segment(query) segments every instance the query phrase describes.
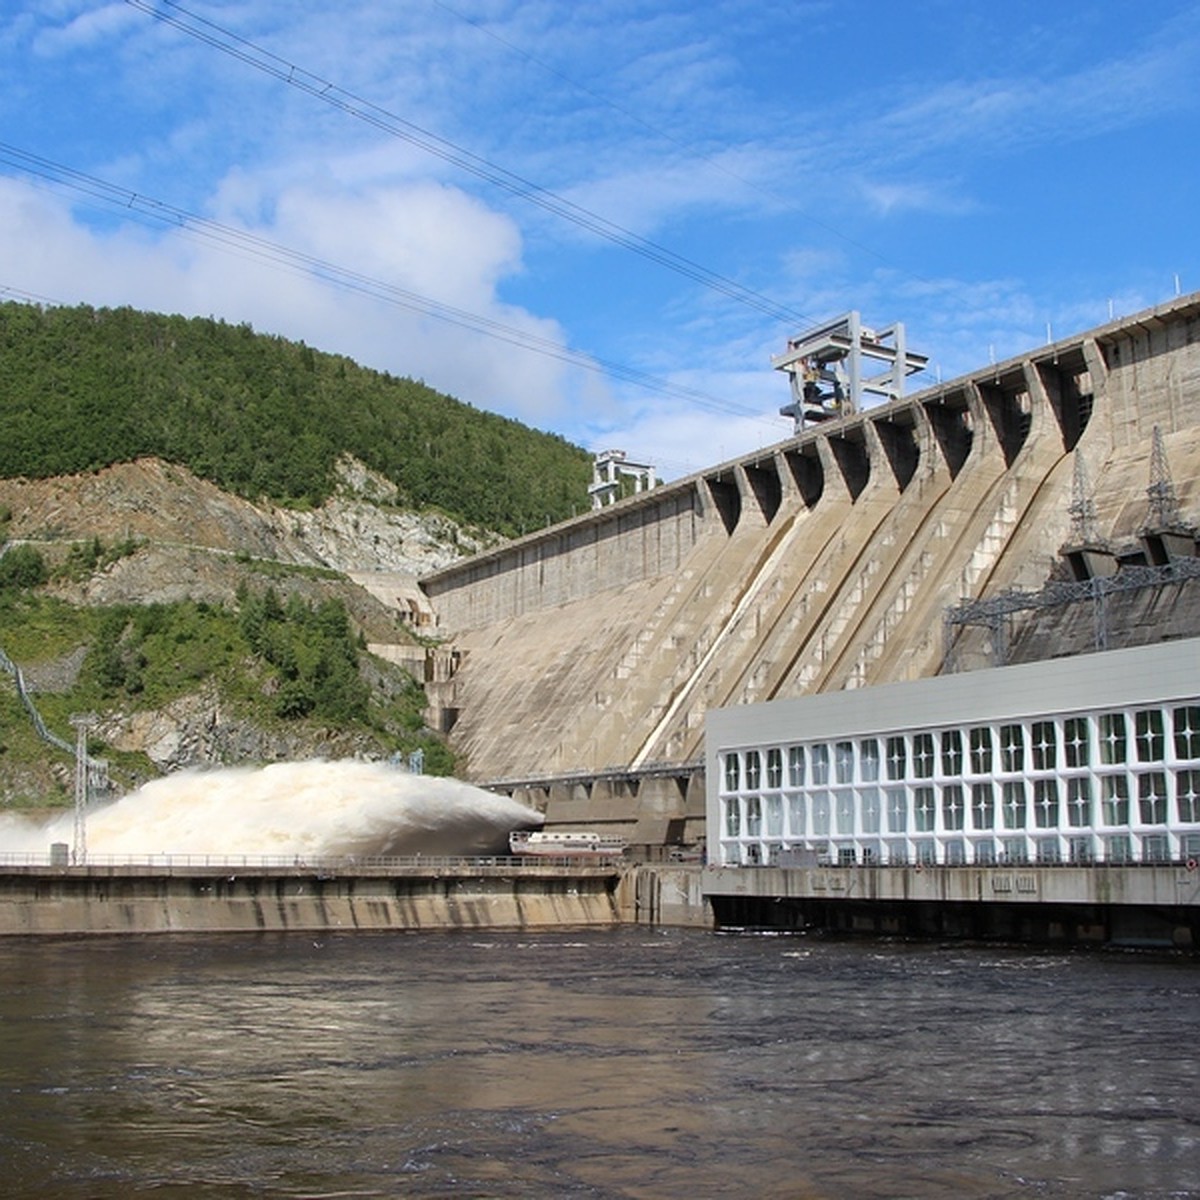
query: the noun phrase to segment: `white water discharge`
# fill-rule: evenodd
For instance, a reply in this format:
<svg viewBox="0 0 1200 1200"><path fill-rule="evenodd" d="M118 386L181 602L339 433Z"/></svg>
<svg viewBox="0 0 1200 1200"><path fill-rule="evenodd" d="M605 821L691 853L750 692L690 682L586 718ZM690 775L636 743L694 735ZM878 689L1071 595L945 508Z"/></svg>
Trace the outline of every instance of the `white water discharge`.
<svg viewBox="0 0 1200 1200"><path fill-rule="evenodd" d="M147 784L110 805L88 812L86 829L89 856L181 854L204 855L466 855L507 853L507 835L514 829L541 826L543 815L513 800L453 779L409 774L381 763L309 761L273 764L267 767L182 771ZM0 852L45 853L53 842L72 843L75 814L71 810L42 826L13 816L0 816Z"/></svg>

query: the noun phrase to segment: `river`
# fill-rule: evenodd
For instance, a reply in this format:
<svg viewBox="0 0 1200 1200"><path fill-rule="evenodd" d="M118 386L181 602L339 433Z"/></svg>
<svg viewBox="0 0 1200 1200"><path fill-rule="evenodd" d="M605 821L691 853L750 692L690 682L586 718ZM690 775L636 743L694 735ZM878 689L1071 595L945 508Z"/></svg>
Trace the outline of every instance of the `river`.
<svg viewBox="0 0 1200 1200"><path fill-rule="evenodd" d="M54 1200L151 1194L167 1197L791 1197L1176 1197L1200 1194L1200 969L1195 960L628 928L577 932L155 937L3 941L0 953L0 1195Z"/></svg>

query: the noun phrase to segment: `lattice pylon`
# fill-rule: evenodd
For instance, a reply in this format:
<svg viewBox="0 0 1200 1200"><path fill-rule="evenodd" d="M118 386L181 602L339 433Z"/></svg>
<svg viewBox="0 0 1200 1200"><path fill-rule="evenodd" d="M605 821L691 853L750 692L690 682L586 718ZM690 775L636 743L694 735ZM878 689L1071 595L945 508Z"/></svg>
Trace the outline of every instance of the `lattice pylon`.
<svg viewBox="0 0 1200 1200"><path fill-rule="evenodd" d="M1072 497L1068 510L1071 520L1070 543L1077 546L1092 545L1098 541L1094 498L1091 489L1084 460L1079 450L1075 450L1073 457L1073 472Z"/></svg>
<svg viewBox="0 0 1200 1200"><path fill-rule="evenodd" d="M1160 427L1156 424L1153 428L1149 486L1147 492L1149 503L1149 527L1153 529L1169 529L1182 525L1179 506L1167 460L1165 446Z"/></svg>
<svg viewBox="0 0 1200 1200"><path fill-rule="evenodd" d="M75 765L75 793L74 834L72 855L75 865L82 866L87 863L86 812L89 796L89 760L87 750L87 733L98 722L94 713L72 714L69 719L76 732Z"/></svg>

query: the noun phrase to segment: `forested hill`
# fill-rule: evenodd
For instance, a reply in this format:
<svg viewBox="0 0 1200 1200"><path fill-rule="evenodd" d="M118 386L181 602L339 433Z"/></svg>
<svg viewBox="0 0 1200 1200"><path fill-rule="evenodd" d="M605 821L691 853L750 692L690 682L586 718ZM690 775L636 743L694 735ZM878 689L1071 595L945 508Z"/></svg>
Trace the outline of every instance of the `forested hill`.
<svg viewBox="0 0 1200 1200"><path fill-rule="evenodd" d="M412 508L434 506L461 520L514 536L585 507L591 462L585 451L559 438L464 404L421 383L362 368L349 359L211 319L156 315L128 309L45 308L10 302L0 304L0 477L40 478L86 471L150 455L181 464L226 490L253 499L264 496L281 503L321 503L334 485L334 461L347 452L393 481Z"/></svg>

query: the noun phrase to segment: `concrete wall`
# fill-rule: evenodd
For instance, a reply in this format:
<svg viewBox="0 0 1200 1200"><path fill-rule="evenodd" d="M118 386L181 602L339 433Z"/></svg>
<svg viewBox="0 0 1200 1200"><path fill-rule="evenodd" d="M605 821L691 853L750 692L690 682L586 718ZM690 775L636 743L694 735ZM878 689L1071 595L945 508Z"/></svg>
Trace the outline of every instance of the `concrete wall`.
<svg viewBox="0 0 1200 1200"><path fill-rule="evenodd" d="M942 613L959 599L1040 586L1060 565L1058 551L1069 535L1074 450L1082 454L1093 484L1101 532L1123 536L1145 518L1152 430L1161 427L1184 516L1200 521L1200 297L1192 296L836 423L438 572L421 581L462 661L454 676L430 689L436 718L450 733L472 779L487 782L700 760L705 710L937 674L943 658ZM985 633L964 629L954 650L960 668L990 663ZM655 816L686 818L686 798Z"/></svg>
<svg viewBox="0 0 1200 1200"><path fill-rule="evenodd" d="M6 871L0 878L0 935L140 934L166 932L233 932L488 928L547 928L616 924L622 919L616 872L581 874L552 869L515 876L511 869L436 875L323 877L302 872L225 874L209 871L170 873L115 868L57 869Z"/></svg>
<svg viewBox="0 0 1200 1200"><path fill-rule="evenodd" d="M678 568L699 539L706 526L702 489L694 483L644 495L504 545L422 578L421 586L435 605L439 627L455 632L505 621L529 611L589 597Z"/></svg>
<svg viewBox="0 0 1200 1200"><path fill-rule="evenodd" d="M706 869L701 884L718 927L758 927L899 936L1006 940L1012 942L1102 944L1164 947L1194 951L1200 944L1200 877L1193 869L1163 867L1023 868L916 868Z"/></svg>
<svg viewBox="0 0 1200 1200"><path fill-rule="evenodd" d="M638 924L712 928L714 923L711 905L703 890L703 876L700 866L664 865L634 866L623 877L621 886L622 910L626 920Z"/></svg>

